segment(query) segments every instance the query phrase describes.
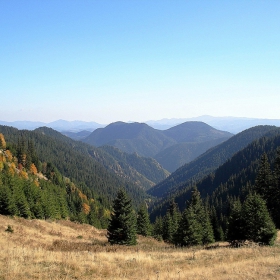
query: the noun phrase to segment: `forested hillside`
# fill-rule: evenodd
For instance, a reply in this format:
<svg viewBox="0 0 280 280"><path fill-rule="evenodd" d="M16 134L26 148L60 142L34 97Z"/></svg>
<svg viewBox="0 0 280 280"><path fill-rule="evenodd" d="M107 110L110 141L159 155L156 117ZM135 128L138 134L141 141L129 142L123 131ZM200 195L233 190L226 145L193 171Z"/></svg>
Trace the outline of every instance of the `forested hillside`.
<svg viewBox="0 0 280 280"><path fill-rule="evenodd" d="M196 187L200 194L208 210L215 233L215 238L219 240L223 239L230 233L228 227L233 209L237 203L242 204L251 193L257 193L264 200L272 218L277 227L280 227L280 213L279 209L280 197L280 129L269 131L264 137L259 138L237 153L215 171L201 180L196 182ZM186 184L182 190L173 194L172 199L173 203L178 206L178 210L183 211L186 207L186 201L190 200L192 196L193 184ZM170 208L170 200L166 199L161 204L157 204L151 213L152 221L157 217L164 216Z"/></svg>
<svg viewBox="0 0 280 280"><path fill-rule="evenodd" d="M165 149L153 157L166 169L171 172L175 171L186 163L190 162L211 148L216 146L227 140L229 138L218 138L218 139L202 142L185 142L177 144Z"/></svg>
<svg viewBox="0 0 280 280"><path fill-rule="evenodd" d="M180 190L185 186L198 181L212 172L217 168L224 163L229 159L237 152L244 148L253 141L263 136L270 131L276 130L276 131L280 130L274 126L257 126L244 131L232 137L226 141L215 147L209 150L191 162L181 167L170 175L169 177L152 188L147 192L151 195L161 198L167 197L171 194L176 192Z"/></svg>
<svg viewBox="0 0 280 280"><path fill-rule="evenodd" d="M83 139L83 142L96 146L109 145L114 146L128 153L132 153L136 152L140 155L145 156L153 156L162 150L175 144L177 141L167 136L161 131L152 128L146 124L142 123L131 123L117 122L109 125L104 128L97 129L90 134L87 138Z"/></svg>
<svg viewBox="0 0 280 280"><path fill-rule="evenodd" d="M109 206L119 188L125 188L129 195L132 199L135 206L140 204L146 196L144 190L138 185L128 180L125 180L111 171L109 172L104 166L91 156L90 152L94 153L94 150L88 150L85 144L81 145L77 142L49 128L39 128L34 131L20 130L10 127L0 126L0 132L5 136L6 140L10 145L12 151L14 150L19 140L34 142L34 148L41 162L49 162L55 165L56 167L62 175L69 178L80 187L82 186L87 187L91 190L96 197L100 200L103 205Z"/></svg>
<svg viewBox="0 0 280 280"><path fill-rule="evenodd" d="M263 137L254 141L236 154L212 173L196 183L186 185L181 191L174 193L172 197L159 203L152 210L151 217L155 224L155 235L160 237L167 241L185 246L202 244L206 243L213 239L218 240L227 240L233 242L249 240L266 244L273 244L276 232L275 226L280 229L280 212L279 208L280 202L280 129L269 132ZM206 242L203 238L209 238Z"/></svg>
<svg viewBox="0 0 280 280"><path fill-rule="evenodd" d="M141 188L147 189L153 186L164 179L170 174L160 166L156 161L151 158L147 158L141 157L136 154L128 154L117 149L111 146L105 146L98 148L92 146L81 142L74 141L58 132L54 130L44 127L45 128L40 128L34 131L39 131L43 133L50 136L54 139L57 139L69 143L74 149L79 151L86 156L90 155L93 159L99 163L109 171L127 181L134 183Z"/></svg>
<svg viewBox="0 0 280 280"><path fill-rule="evenodd" d="M15 153L11 153L10 146L6 143L4 135L0 133L0 214L5 215L19 216L26 218L49 219L69 219L83 223L88 223L98 228L107 226L110 211L103 206L90 189L84 186L78 188L70 179L63 176L61 174L51 162L41 162L36 153L34 144L30 139L27 144L21 141L16 145L12 145Z"/></svg>

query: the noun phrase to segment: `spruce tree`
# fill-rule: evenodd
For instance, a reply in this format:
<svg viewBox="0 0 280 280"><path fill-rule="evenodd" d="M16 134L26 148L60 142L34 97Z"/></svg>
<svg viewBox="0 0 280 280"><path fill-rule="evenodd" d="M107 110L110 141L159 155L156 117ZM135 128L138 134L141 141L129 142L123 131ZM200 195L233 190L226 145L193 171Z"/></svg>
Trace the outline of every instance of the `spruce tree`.
<svg viewBox="0 0 280 280"><path fill-rule="evenodd" d="M144 236L149 236L151 233L151 227L148 213L147 208L145 204L143 204L139 210L138 212L137 219L137 233Z"/></svg>
<svg viewBox="0 0 280 280"><path fill-rule="evenodd" d="M197 245L206 244L214 242L214 235L212 225L210 221L209 215L204 206L201 199L200 194L196 187L193 188L191 199L187 207L183 213L177 232L175 239L176 244L183 246L190 246Z"/></svg>
<svg viewBox="0 0 280 280"><path fill-rule="evenodd" d="M203 239L203 232L201 224L198 220L195 212L193 207L190 207L186 208L182 215L181 221L180 221L179 225L175 239L176 243L176 245L184 246L188 246L202 245Z"/></svg>
<svg viewBox="0 0 280 280"><path fill-rule="evenodd" d="M131 200L127 196L126 192L122 188L117 194L117 196L113 204L113 209L107 230L107 237L110 244L132 245L136 245L136 220L135 215L132 208Z"/></svg>
<svg viewBox="0 0 280 280"><path fill-rule="evenodd" d="M172 242L173 238L174 231L172 217L169 210L168 210L166 214L163 219L162 228L162 236L164 241L168 242Z"/></svg>
<svg viewBox="0 0 280 280"><path fill-rule="evenodd" d="M242 207L242 214L243 228L244 238L255 242L259 242L268 245L273 245L277 232L274 224L270 216L265 202L259 195L255 194L249 194L244 203Z"/></svg>
<svg viewBox="0 0 280 280"><path fill-rule="evenodd" d="M280 202L280 148L278 148L276 158L274 162L273 179L273 187L271 196L271 200L269 204L270 211L275 224L278 227L276 228L280 228L280 206L279 208Z"/></svg>
<svg viewBox="0 0 280 280"><path fill-rule="evenodd" d="M244 240L244 233L242 215L241 217L242 209L242 205L240 201L241 200L236 200L232 205L230 210L230 214L228 224L227 237L229 241L240 240Z"/></svg>
<svg viewBox="0 0 280 280"><path fill-rule="evenodd" d="M259 167L256 179L255 184L254 190L267 202L269 201L271 193L272 180L272 176L270 167L267 155L264 153L261 158L260 160Z"/></svg>
<svg viewBox="0 0 280 280"><path fill-rule="evenodd" d="M210 218L210 216L207 210L205 208L204 213L204 220L202 222L203 234L203 238L202 240L203 244L209 244L215 242L214 233L212 225Z"/></svg>
<svg viewBox="0 0 280 280"><path fill-rule="evenodd" d="M153 226L153 237L156 238L156 239L161 241L162 240L163 226L163 220L161 216L158 217L157 216Z"/></svg>

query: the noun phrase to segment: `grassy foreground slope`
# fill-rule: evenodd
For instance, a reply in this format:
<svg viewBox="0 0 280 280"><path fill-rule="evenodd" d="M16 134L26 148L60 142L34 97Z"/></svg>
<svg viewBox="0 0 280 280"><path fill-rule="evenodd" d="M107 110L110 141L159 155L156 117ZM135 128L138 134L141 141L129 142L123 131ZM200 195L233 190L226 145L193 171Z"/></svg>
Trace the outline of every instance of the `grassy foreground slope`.
<svg viewBox="0 0 280 280"><path fill-rule="evenodd" d="M138 246L114 246L108 245L104 230L98 230L91 226L78 224L67 221L26 220L21 218L12 218L0 215L0 280L6 280L19 279L23 280L30 279L77 279L81 280L90 279L148 279L152 280L161 279L280 279L279 259L280 255L280 240L279 235L275 247L250 247L234 249L226 247L226 243L221 244L216 249L206 250L202 248L177 249L162 242L158 242L151 238L138 237ZM5 231L9 225L14 229L13 233Z"/></svg>

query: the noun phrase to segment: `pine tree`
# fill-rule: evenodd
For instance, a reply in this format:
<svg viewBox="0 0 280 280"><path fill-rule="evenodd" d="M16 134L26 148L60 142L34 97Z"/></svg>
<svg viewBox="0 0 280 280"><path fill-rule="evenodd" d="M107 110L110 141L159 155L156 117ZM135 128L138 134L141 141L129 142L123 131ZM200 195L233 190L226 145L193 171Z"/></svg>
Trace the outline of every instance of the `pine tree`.
<svg viewBox="0 0 280 280"><path fill-rule="evenodd" d="M242 214L244 239L247 239L256 242L260 242L267 245L273 245L277 232L274 224L271 218L267 209L265 201L257 194L249 194L244 203L242 207Z"/></svg>
<svg viewBox="0 0 280 280"><path fill-rule="evenodd" d="M214 235L212 225L210 221L209 215L204 206L200 196L200 193L195 186L192 192L192 196L190 201L182 216L175 239L176 244L180 244L182 246L190 246L197 245L206 244L214 242Z"/></svg>
<svg viewBox="0 0 280 280"><path fill-rule="evenodd" d="M162 236L164 241L168 242L172 242L173 238L174 231L172 217L169 210L168 210L166 214L163 219L162 228Z"/></svg>
<svg viewBox="0 0 280 280"><path fill-rule="evenodd" d="M261 158L260 160L259 167L255 183L254 191L255 190L267 203L270 198L272 181L272 176L270 167L267 155L264 153Z"/></svg>
<svg viewBox="0 0 280 280"><path fill-rule="evenodd" d="M166 214L163 219L162 230L162 235L164 240L168 242L174 242L175 240L175 235L178 229L179 222L180 218L180 213L178 209L177 205L174 200L170 200L169 207Z"/></svg>
<svg viewBox="0 0 280 280"><path fill-rule="evenodd" d="M275 224L278 227L276 228L280 228L280 207L279 209L280 201L280 148L278 148L276 158L274 162L273 178L273 182L272 193L270 196L271 200L268 206Z"/></svg>
<svg viewBox="0 0 280 280"><path fill-rule="evenodd" d="M162 240L163 224L163 220L161 216L158 217L157 216L153 226L153 237L158 240L160 241Z"/></svg>
<svg viewBox="0 0 280 280"><path fill-rule="evenodd" d="M241 200L236 200L232 205L231 207L228 225L227 236L227 237L229 241L240 240L244 240L244 233L242 215L241 217L242 209L242 205L240 201Z"/></svg>
<svg viewBox="0 0 280 280"><path fill-rule="evenodd" d="M214 206L211 207L210 217L211 223L213 228L214 238L216 241L224 241L224 232L222 228L219 220L217 216L216 210Z"/></svg>
<svg viewBox="0 0 280 280"><path fill-rule="evenodd" d="M187 208L186 208L182 215L181 221L180 221L179 225L175 239L176 243L176 245L184 246L188 246L202 245L203 239L203 232L202 227L200 222L198 221L197 216L193 207L189 207Z"/></svg>
<svg viewBox="0 0 280 280"><path fill-rule="evenodd" d="M202 222L203 234L203 238L202 240L203 244L209 244L215 242L214 233L212 225L208 211L205 208L204 211L204 218Z"/></svg>
<svg viewBox="0 0 280 280"><path fill-rule="evenodd" d="M108 240L110 244L132 245L136 245L136 220L135 216L133 212L131 201L127 196L126 192L122 188L118 193L116 198L113 204L113 209L107 230L107 234Z"/></svg>
<svg viewBox="0 0 280 280"><path fill-rule="evenodd" d="M138 212L137 219L137 233L144 236L149 236L151 233L151 227L148 213L147 208L145 204L143 204L139 210Z"/></svg>

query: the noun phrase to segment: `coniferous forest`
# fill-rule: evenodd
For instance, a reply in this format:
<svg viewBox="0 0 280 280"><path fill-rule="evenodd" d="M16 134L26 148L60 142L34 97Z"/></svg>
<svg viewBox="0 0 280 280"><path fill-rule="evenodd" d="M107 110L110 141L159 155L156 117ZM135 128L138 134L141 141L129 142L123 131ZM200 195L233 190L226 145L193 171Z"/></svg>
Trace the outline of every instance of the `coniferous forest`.
<svg viewBox="0 0 280 280"><path fill-rule="evenodd" d="M143 158L138 155L131 155L110 146L97 148L71 139L51 129L40 128L33 131L19 130L1 125L0 144L0 214L21 217L29 219L68 219L81 223L87 223L98 228L106 228L109 244L118 244L133 245L137 243L137 235L150 236L174 245L186 247L211 244L216 241L228 241L236 245L248 240L262 244L273 245L277 231L280 226L280 130L275 127L255 127L237 135L211 149L189 164L183 166L175 172L166 179L167 174L154 159ZM187 178L183 175L194 170L196 162L200 162L198 172ZM159 193L165 181L168 182L168 188Z"/></svg>

